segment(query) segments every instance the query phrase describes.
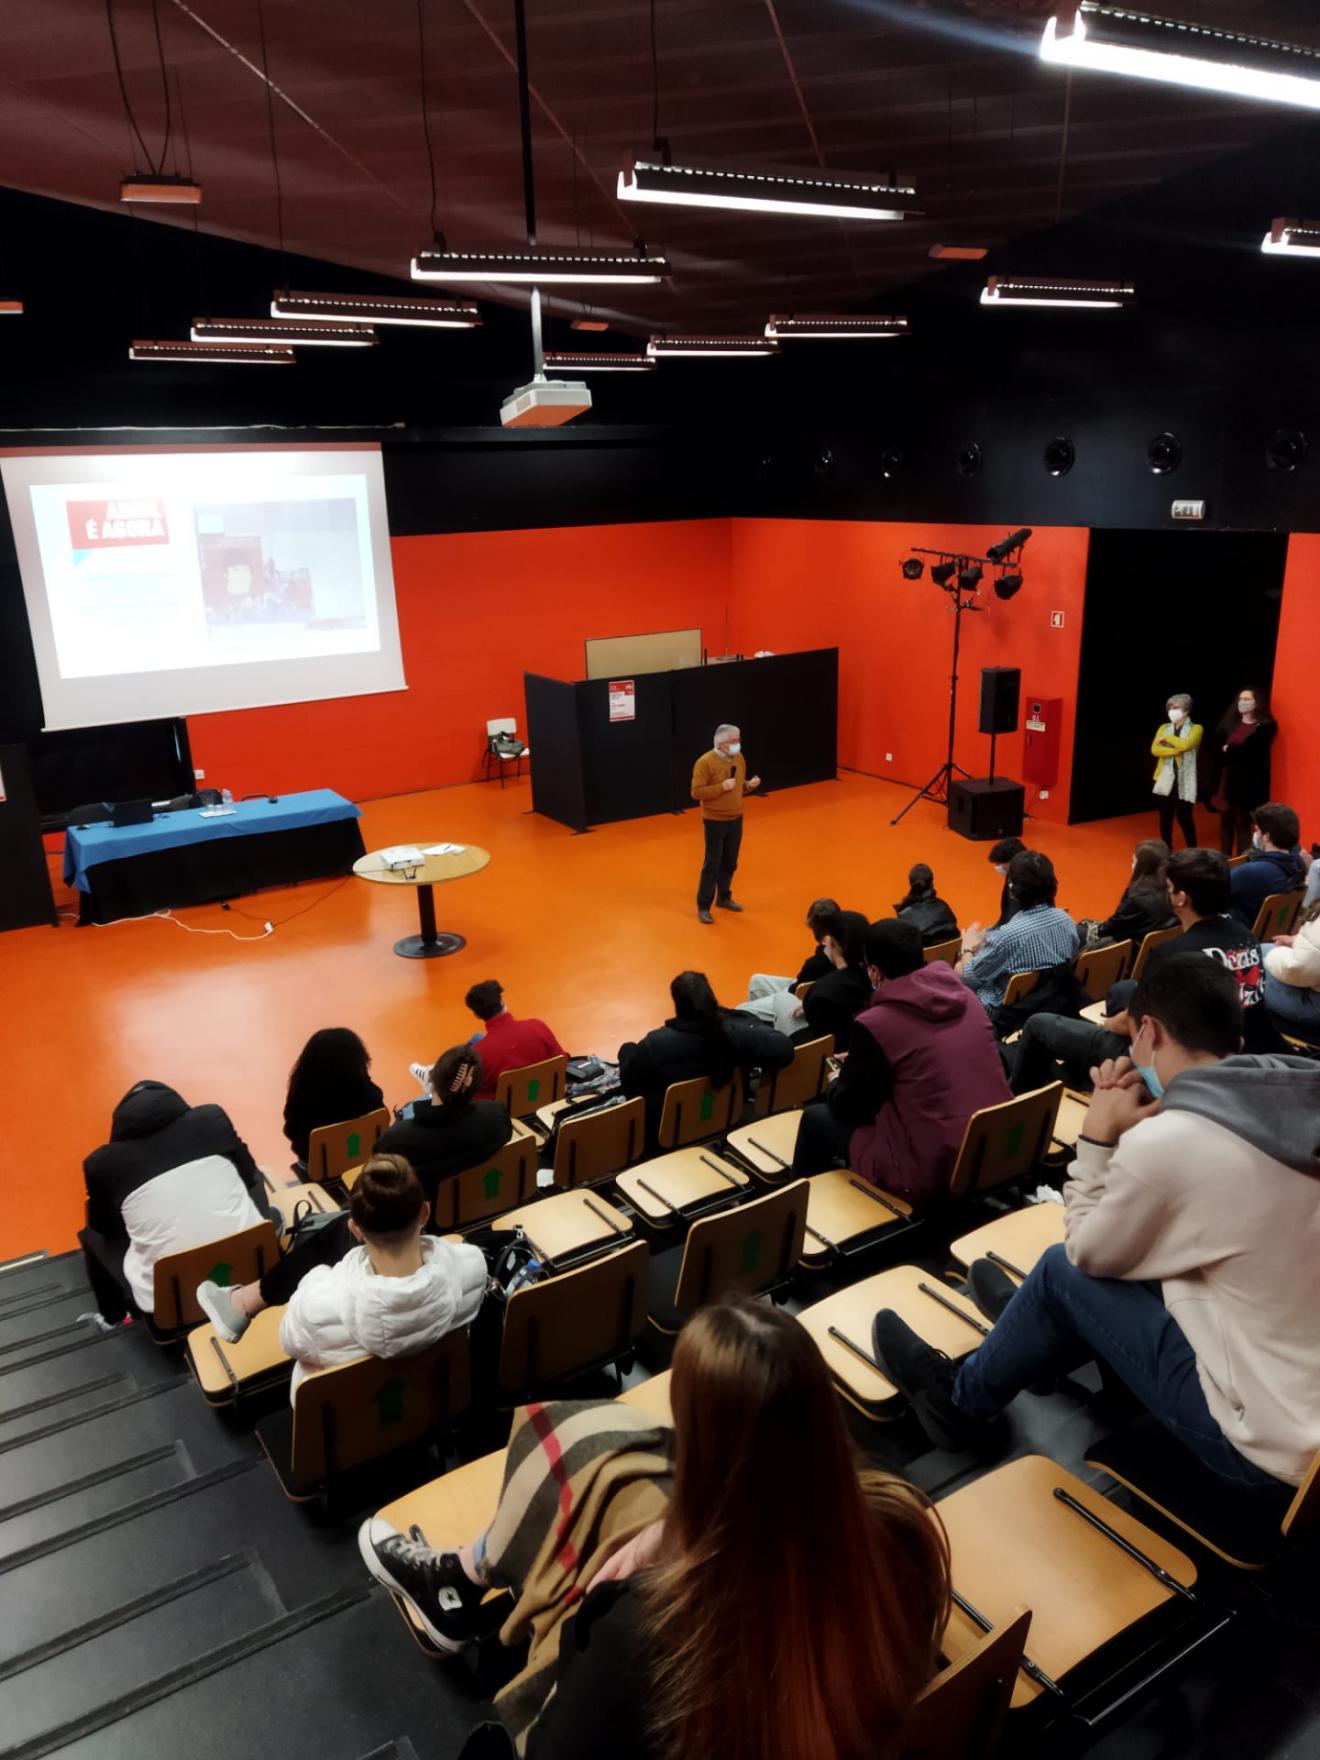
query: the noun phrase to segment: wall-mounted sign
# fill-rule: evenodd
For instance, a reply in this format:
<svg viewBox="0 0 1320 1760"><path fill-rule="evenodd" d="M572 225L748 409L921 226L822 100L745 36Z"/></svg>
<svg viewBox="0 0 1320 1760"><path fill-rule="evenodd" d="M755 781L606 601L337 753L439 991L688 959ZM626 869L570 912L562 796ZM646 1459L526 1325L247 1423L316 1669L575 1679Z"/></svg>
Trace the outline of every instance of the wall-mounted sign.
<svg viewBox="0 0 1320 1760"><path fill-rule="evenodd" d="M1171 509L1172 518L1181 521L1201 521L1206 517L1206 503L1204 499L1179 499L1173 501Z"/></svg>
<svg viewBox="0 0 1320 1760"><path fill-rule="evenodd" d="M635 720L635 680L612 680L609 685L609 718L611 723Z"/></svg>

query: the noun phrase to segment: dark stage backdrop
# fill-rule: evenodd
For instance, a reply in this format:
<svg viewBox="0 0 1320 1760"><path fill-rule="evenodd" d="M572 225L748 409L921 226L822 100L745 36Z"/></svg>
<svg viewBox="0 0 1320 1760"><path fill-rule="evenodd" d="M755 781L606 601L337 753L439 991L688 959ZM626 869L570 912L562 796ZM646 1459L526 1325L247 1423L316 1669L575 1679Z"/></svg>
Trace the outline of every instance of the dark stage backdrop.
<svg viewBox="0 0 1320 1760"><path fill-rule="evenodd" d="M1185 691L1194 697L1194 719L1206 726L1206 743L1231 698L1246 683L1268 687L1273 670L1288 539L1280 533L1094 530L1089 551L1072 776L1071 817L1074 822L1130 813L1151 805L1154 762L1149 749L1169 694Z"/></svg>

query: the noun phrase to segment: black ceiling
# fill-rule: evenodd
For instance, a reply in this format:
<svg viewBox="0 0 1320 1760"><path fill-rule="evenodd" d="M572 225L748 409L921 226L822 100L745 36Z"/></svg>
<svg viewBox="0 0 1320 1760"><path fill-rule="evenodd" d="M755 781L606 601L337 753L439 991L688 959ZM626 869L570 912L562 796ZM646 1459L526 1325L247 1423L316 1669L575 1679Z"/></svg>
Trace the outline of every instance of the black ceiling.
<svg viewBox="0 0 1320 1760"><path fill-rule="evenodd" d="M934 242L1002 246L1268 137L1297 115L1279 108L1046 67L1035 52L1049 0L975 0L939 6L884 0L656 0L659 128L678 161L904 171L916 178L925 217L900 224L853 224L621 207L612 193L620 161L653 138L649 0L527 0L540 232L543 245L627 246L638 228L675 263L673 285L611 294L607 314L633 330L759 327L769 311L820 311L877 304L931 270ZM283 195L283 243L289 251L402 278L412 253L429 241L430 190L420 110L418 0L262 0ZM114 73L104 0L7 0L0 12L0 182L89 205L116 207L118 177L145 164L132 143ZM203 185L202 230L273 246L279 233L256 0L156 0L174 107L166 170L191 168ZM506 245L524 236L511 0L422 0L440 224L454 248ZM129 93L152 155L162 140L164 114L150 0L113 0ZM1314 0L1177 0L1177 17L1312 43L1320 22ZM196 291L182 287L174 333L185 334ZM0 279L11 269L0 240Z"/></svg>

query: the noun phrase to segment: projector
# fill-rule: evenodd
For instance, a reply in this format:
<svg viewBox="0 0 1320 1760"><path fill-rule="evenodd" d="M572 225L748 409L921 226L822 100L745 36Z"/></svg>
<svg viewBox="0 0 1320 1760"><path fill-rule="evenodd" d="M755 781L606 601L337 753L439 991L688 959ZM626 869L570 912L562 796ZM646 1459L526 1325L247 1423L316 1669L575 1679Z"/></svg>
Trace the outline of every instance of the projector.
<svg viewBox="0 0 1320 1760"><path fill-rule="evenodd" d="M567 423L592 407L591 394L585 382L550 380L539 378L511 393L501 406L501 421L505 427L549 427Z"/></svg>

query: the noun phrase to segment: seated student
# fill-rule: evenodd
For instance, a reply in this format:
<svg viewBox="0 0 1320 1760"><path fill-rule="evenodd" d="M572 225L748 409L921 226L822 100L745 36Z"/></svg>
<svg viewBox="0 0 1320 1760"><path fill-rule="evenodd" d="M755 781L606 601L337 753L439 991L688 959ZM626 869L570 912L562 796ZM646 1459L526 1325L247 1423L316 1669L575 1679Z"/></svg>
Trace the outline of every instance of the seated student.
<svg viewBox="0 0 1320 1760"><path fill-rule="evenodd" d="M1017 910L1003 926L980 932L970 928L963 934L963 955L956 969L987 1009L995 1009L1002 1001L1010 976L1023 971L1043 971L1071 959L1077 951L1078 931L1073 919L1054 903L1058 883L1051 860L1038 852L1024 851L1010 861L1007 883Z"/></svg>
<svg viewBox="0 0 1320 1760"><path fill-rule="evenodd" d="M486 980L469 987L464 1003L484 1026L484 1033L474 1041L480 1045L483 1078L477 1099L493 1099L501 1076L507 1071L522 1068L566 1053L557 1038L544 1022L532 1017L521 1019L514 1018L504 1003L502 986L495 980Z"/></svg>
<svg viewBox="0 0 1320 1760"><path fill-rule="evenodd" d="M1027 1017L1016 1045L1004 1045L1001 1051L1008 1065L1011 1090L1019 1096L1061 1078L1072 1088L1086 1090L1091 1087L1090 1071L1103 1062L1129 1053L1131 1030L1127 1007L1135 986L1131 980L1121 980L1110 986L1106 999L1103 1024L1043 1011Z"/></svg>
<svg viewBox="0 0 1320 1760"><path fill-rule="evenodd" d="M1297 813L1288 805L1267 802L1250 813L1253 826L1252 852L1248 859L1230 871L1230 890L1229 913L1248 929L1253 928L1261 905L1271 894L1293 891L1306 885L1306 868L1299 849L1300 825Z"/></svg>
<svg viewBox="0 0 1320 1760"><path fill-rule="evenodd" d="M748 1000L738 1006L740 1010L768 1022L773 1021L773 995L782 992L792 992L799 984L815 982L834 968L824 945L826 936L837 932L840 908L834 899L820 898L812 901L806 913L806 926L815 939L815 950L805 960L795 977L756 973L749 979Z"/></svg>
<svg viewBox="0 0 1320 1760"><path fill-rule="evenodd" d="M1102 1066L1066 1190L1066 1245L1051 1247L1018 1290L988 1259L971 1267L971 1288L995 1327L986 1342L958 1366L928 1348L889 1310L876 1315L872 1342L887 1374L907 1395L930 1438L960 1448L992 1440L992 1422L1022 1389L1099 1357L1161 1423L1233 1493L1283 1508L1320 1447L1320 1382L1315 1371L1315 1341L1320 1332L1320 1167L1315 1123L1320 1116L1320 1067L1303 1058L1238 1056L1243 1018L1236 984L1220 964L1182 953L1150 963L1131 1002L1132 1056Z"/></svg>
<svg viewBox="0 0 1320 1760"><path fill-rule="evenodd" d="M917 863L909 870L907 895L893 906L898 917L916 927L922 938L922 947L930 947L956 938L959 933L956 917L950 906L937 896L932 869L924 863Z"/></svg>
<svg viewBox="0 0 1320 1760"><path fill-rule="evenodd" d="M377 1153L365 1164L350 1196L348 1230L356 1243L333 1265L322 1263L309 1270L292 1295L280 1325L280 1346L295 1361L290 1398L307 1374L366 1355L385 1358L413 1356L449 1332L472 1324L489 1285L485 1255L475 1244L446 1242L424 1232L431 1211L415 1173L402 1155Z"/></svg>
<svg viewBox="0 0 1320 1760"><path fill-rule="evenodd" d="M1169 846L1161 839L1148 839L1137 843L1129 882L1116 908L1109 918L1084 924L1085 946L1091 948L1131 940L1137 950L1147 933L1172 926L1176 920L1169 906L1164 867L1170 855Z"/></svg>
<svg viewBox="0 0 1320 1760"><path fill-rule="evenodd" d="M324 1028L311 1035L290 1072L284 1112L284 1133L294 1153L299 1173L306 1170L309 1137L316 1128L355 1119L384 1105L382 1091L370 1077L370 1056L361 1038L346 1027Z"/></svg>
<svg viewBox="0 0 1320 1760"><path fill-rule="evenodd" d="M1294 933L1276 935L1272 942L1260 944L1264 970L1262 989L1266 1009L1283 1032L1320 1048L1320 914L1313 906L1310 912L1304 912Z"/></svg>
<svg viewBox="0 0 1320 1760"><path fill-rule="evenodd" d="M1012 892L1007 878L1009 865L1016 856L1026 852L1026 845L1017 836L998 840L989 850L987 858L997 874L1002 877L999 914L991 928L1002 928L1021 908ZM972 926L979 929L979 924Z"/></svg>
<svg viewBox="0 0 1320 1760"><path fill-rule="evenodd" d="M854 1024L847 1061L825 1099L804 1108L792 1165L793 1174L820 1172L842 1157L856 1173L920 1206L944 1197L968 1120L975 1111L1011 1098L988 1016L945 961L925 962L917 929L901 921L882 920L869 927L864 950L874 994Z"/></svg>
<svg viewBox="0 0 1320 1760"><path fill-rule="evenodd" d="M86 1226L79 1234L90 1284L102 1319L113 1324L125 1318L131 1307L148 1316L154 1309L154 1264L160 1257L236 1233L264 1219L268 1214L261 1172L223 1109L213 1103L190 1108L178 1093L161 1082L147 1080L135 1084L114 1109L109 1143L93 1151L83 1162L87 1200Z"/></svg>
<svg viewBox="0 0 1320 1760"><path fill-rule="evenodd" d="M1146 969L1174 953L1201 952L1227 967L1237 979L1243 1010L1244 1047L1249 1053L1258 1054L1286 1049L1263 1004L1261 949L1249 931L1227 913L1230 891L1230 872L1226 858L1219 851L1193 848L1172 855L1165 870L1171 907L1185 933L1153 951Z"/></svg>
<svg viewBox="0 0 1320 1760"><path fill-rule="evenodd" d="M430 1098L413 1102L406 1116L399 1117L378 1139L374 1152L403 1155L411 1163L433 1210L440 1182L469 1169L509 1141L513 1128L507 1107L491 1099L476 1097L490 1088L483 1076L484 1052L469 1044L451 1048L440 1055L429 1074Z"/></svg>
<svg viewBox="0 0 1320 1760"><path fill-rule="evenodd" d="M509 1584L516 1599L500 1635L510 1646L532 1637L524 1670L497 1695L496 1708L527 1760L667 1760L671 1756L773 1760L878 1760L893 1753L912 1702L934 1672L949 1605L949 1543L925 1493L860 1463L819 1351L797 1320L770 1304L736 1295L701 1309L684 1328L674 1349L671 1392L673 1432L627 1405L563 1403L538 1408L538 1449L527 1413L516 1416L508 1457L523 1463L507 1480L489 1531L439 1552L372 1517L359 1530L359 1548L371 1575L408 1601L436 1645L453 1654L474 1641L488 1584Z"/></svg>
<svg viewBox="0 0 1320 1760"><path fill-rule="evenodd" d="M793 1061L793 1046L785 1035L737 1012L722 1010L704 973L688 971L675 976L670 987L675 1014L662 1026L647 1033L640 1042L625 1042L618 1053L620 1082L627 1097L642 1096L645 1100L647 1148L655 1151L666 1089L673 1083L708 1076L716 1090L726 1088L737 1072L756 1068L773 1071Z"/></svg>
<svg viewBox="0 0 1320 1760"><path fill-rule="evenodd" d="M798 999L792 991L782 991L766 999L773 1007L770 1023L797 1045L828 1034L833 1035L836 1052L846 1052L856 1014L869 1000L872 987L865 969L866 918L860 912L840 911L832 929L826 933L821 949L830 963L827 973L813 981L804 998Z"/></svg>

